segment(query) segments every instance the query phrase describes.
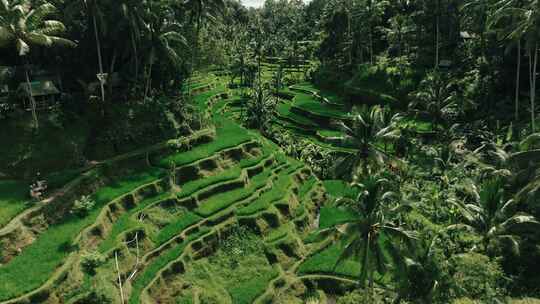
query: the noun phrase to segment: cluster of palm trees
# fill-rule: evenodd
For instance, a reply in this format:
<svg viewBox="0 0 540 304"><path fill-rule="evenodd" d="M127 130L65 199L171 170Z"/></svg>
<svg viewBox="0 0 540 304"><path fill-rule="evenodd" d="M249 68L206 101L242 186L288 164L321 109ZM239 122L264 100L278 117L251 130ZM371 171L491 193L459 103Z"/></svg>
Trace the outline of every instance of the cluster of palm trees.
<svg viewBox="0 0 540 304"><path fill-rule="evenodd" d="M46 2L42 4L33 6L30 1L5 0L0 2L0 47L6 47L13 46L17 54L26 65L30 64L29 55L34 46L42 46L46 47L61 46L74 47L76 43L58 36L65 33L66 29L63 23L53 19L48 18L57 12L56 7L51 4ZM25 69L26 83L30 101L34 126L37 130L39 124L36 109L36 104L32 92L32 88L29 76L29 66Z"/></svg>
<svg viewBox="0 0 540 304"><path fill-rule="evenodd" d="M311 6L321 6L321 19L317 26L323 33L318 55L322 62L328 62L330 67L338 67L337 72L351 72L359 64L375 64L378 56L407 57L417 68L438 70L446 65L461 72L478 70L480 80L477 104L483 108L493 110L496 89L497 73L503 68L500 57L510 54L516 54L514 102L514 119L519 122L522 93L520 87L524 85L524 74L527 74L530 121L532 133L537 131L536 107L540 29L540 6L538 0L463 0L411 1L344 0L316 1Z"/></svg>
<svg viewBox="0 0 540 304"><path fill-rule="evenodd" d="M428 237L424 231L415 231L414 227L407 224L408 214L413 210L421 212L424 207L418 199L420 189L416 187L421 179L412 172L416 181L410 183L382 165L396 157L383 151L377 143L384 138L394 140L399 136L391 122L399 118L394 116L385 126L381 117L382 109L377 106L358 115L351 126L343 125L347 138L357 144L359 153L350 156L340 163L354 173L355 177L350 187L357 189L358 196L353 199L346 197L338 199L334 204L337 208L343 208L354 215L344 223L340 222L325 230L335 232L338 243L342 245L343 253L336 266L345 259L355 258L361 266L359 281L361 288L367 288L366 298L373 300L374 284L377 280L382 285L392 284L400 299L410 296L430 302L437 282L438 274L433 272L434 252L437 246L445 246L438 241L442 235L452 233L469 233L476 236L475 245L469 248L470 252L478 252L494 258L506 251L517 256L526 237L540 228L540 222L532 215L526 212L539 196L540 188L540 133L532 134L519 143L509 143L503 146L499 143L487 140L477 149L470 151L453 143L449 153L460 153L448 158L448 164L442 168L440 183L447 180L446 186L436 189L435 192L466 191L466 197L449 199L446 206L438 205L438 212L452 213L450 222L444 221L437 233ZM462 173L466 171L474 172L472 178L448 178L454 168ZM412 285L418 280L426 285L422 294L416 294ZM389 273L395 280L382 279ZM403 166L400 170L409 170Z"/></svg>
<svg viewBox="0 0 540 304"><path fill-rule="evenodd" d="M66 47L75 48L79 45L83 47L95 44L94 52L90 49L63 53L65 57L82 55L88 58L96 58L96 64L83 65L82 70L93 70L90 82L99 80L100 90L100 99L105 110L105 101L110 100L113 92L112 75L121 70L130 80L130 90L138 91L142 99L151 95L153 87L157 84L162 89L172 82L176 86L182 70L187 64L193 66L196 59L199 31L206 21L212 20L221 13L225 5L223 0L190 0L181 2L156 0L138 1L127 0L115 1L91 0L71 0L62 2L26 0L6 0L0 2L0 47L11 50L21 57L21 63L28 64L32 61L31 49L45 47ZM38 119L32 94L29 94L35 128L38 128ZM30 77L27 69L26 80L30 89Z"/></svg>
<svg viewBox="0 0 540 304"><path fill-rule="evenodd" d="M516 120L519 119L519 102L522 46L524 46L528 60L528 75L530 99L531 127L533 134L536 130L536 119L535 115L536 109L536 91L538 59L540 37L540 1L536 0L528 0L524 1L514 0L500 0L496 2L495 8L490 17L489 25L496 29L500 32L500 36L507 41L509 46L517 45L517 58L515 100L515 112Z"/></svg>

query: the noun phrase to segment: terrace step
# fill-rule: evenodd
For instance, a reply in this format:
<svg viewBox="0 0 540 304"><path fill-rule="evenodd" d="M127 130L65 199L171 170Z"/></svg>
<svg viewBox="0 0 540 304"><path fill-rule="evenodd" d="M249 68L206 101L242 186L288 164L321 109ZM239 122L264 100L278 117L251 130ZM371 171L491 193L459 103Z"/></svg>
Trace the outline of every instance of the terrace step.
<svg viewBox="0 0 540 304"><path fill-rule="evenodd" d="M219 225L224 222L232 218L232 215L234 215L234 208L239 204L246 204L253 200L253 196L258 196L262 191L266 191L263 188L269 188L268 181L264 187L256 191L256 193L252 195L248 198L244 200L234 204L228 207L229 211L226 210L220 211L227 214L218 218L217 214L212 217L217 218L220 220L212 222L209 218L191 227L186 229L178 236L170 240L169 243L164 244L159 248L148 254L143 258L146 265L153 259L160 255L164 248L170 248L171 241L174 241L174 243L181 243L194 228L199 230L201 226L205 223L209 223L211 222L212 226ZM273 174L277 171L281 170L285 164L283 165L279 165L274 169Z"/></svg>

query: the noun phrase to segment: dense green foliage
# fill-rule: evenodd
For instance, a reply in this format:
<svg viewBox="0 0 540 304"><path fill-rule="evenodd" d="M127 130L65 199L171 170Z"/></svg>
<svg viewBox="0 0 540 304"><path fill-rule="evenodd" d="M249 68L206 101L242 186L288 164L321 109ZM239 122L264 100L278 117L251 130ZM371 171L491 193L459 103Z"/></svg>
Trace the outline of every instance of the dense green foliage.
<svg viewBox="0 0 540 304"><path fill-rule="evenodd" d="M537 86L540 45L540 0L428 0L406 1L360 0L264 0L259 8L248 8L239 0L87 0L1 0L0 5L0 302L16 299L22 303L309 303L314 302L365 303L511 303L525 297L540 298L540 276L536 265L540 258L540 149Z"/></svg>

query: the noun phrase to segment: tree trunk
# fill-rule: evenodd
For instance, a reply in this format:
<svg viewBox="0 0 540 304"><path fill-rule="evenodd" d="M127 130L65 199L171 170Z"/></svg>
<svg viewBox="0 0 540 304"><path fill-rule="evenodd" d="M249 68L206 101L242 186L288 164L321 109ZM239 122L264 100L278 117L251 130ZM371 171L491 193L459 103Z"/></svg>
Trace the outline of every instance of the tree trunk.
<svg viewBox="0 0 540 304"><path fill-rule="evenodd" d="M369 302L367 303L375 303L374 298L374 270L372 270L370 271L369 286Z"/></svg>
<svg viewBox="0 0 540 304"><path fill-rule="evenodd" d="M94 8L93 17L93 24L95 35L96 44L98 57L99 71L100 74L103 74L103 69L102 58L100 41L99 37L97 24L96 17L96 8ZM100 82L101 94L103 105L105 102L105 93L104 84L101 80Z"/></svg>
<svg viewBox="0 0 540 304"><path fill-rule="evenodd" d="M151 84L151 80L152 72L154 57L154 49L151 50L149 68L148 73L145 91L144 97L147 98L150 90Z"/></svg>
<svg viewBox="0 0 540 304"><path fill-rule="evenodd" d="M536 130L535 125L535 109L536 87L536 79L537 79L536 75L538 59L538 44L536 43L533 50L531 52L529 58L529 66L530 74L529 72L530 90L531 115L531 127L533 134Z"/></svg>
<svg viewBox="0 0 540 304"><path fill-rule="evenodd" d="M135 38L135 34L133 30L132 29L132 34L131 41L134 54L134 58L135 74L135 83L137 84L138 81L139 67L138 52L136 43Z"/></svg>
<svg viewBox="0 0 540 304"><path fill-rule="evenodd" d="M28 91L31 108L32 116L34 127L37 130L39 130L39 123L38 119L35 99L34 99L30 80L28 71L28 67L25 71L26 82L28 87Z"/></svg>
<svg viewBox="0 0 540 304"><path fill-rule="evenodd" d="M116 268L118 276L118 282L120 293L121 298L121 302L122 304L125 303L123 290L122 283L121 275L118 262L118 254L119 253L115 252L115 260Z"/></svg>
<svg viewBox="0 0 540 304"><path fill-rule="evenodd" d="M440 15L439 17L440 9L440 1L438 1L438 10L436 18L436 30L435 49L435 69L438 69L439 65L439 50L440 30Z"/></svg>
<svg viewBox="0 0 540 304"><path fill-rule="evenodd" d="M517 61L516 81L515 94L515 120L519 122L519 101L520 81L521 60L521 39L518 40Z"/></svg>
<svg viewBox="0 0 540 304"><path fill-rule="evenodd" d="M109 71L108 91L108 95L111 96L112 96L113 88L112 78L114 71L116 61L117 57L117 50L115 47L113 54Z"/></svg>

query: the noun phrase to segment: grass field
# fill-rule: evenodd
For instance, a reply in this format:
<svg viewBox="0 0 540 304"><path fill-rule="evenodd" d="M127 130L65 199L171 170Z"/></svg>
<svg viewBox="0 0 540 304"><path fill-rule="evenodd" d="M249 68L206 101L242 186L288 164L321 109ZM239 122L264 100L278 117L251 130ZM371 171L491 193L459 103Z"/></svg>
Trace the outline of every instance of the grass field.
<svg viewBox="0 0 540 304"><path fill-rule="evenodd" d="M344 110L339 106L325 104L320 101L316 100L315 97L305 93L296 93L292 106L312 113L318 116L341 119L349 117L349 113Z"/></svg>
<svg viewBox="0 0 540 304"><path fill-rule="evenodd" d="M30 198L28 194L29 190L29 186L26 182L11 180L0 180L0 227L2 227L10 221L14 217L28 207L29 205Z"/></svg>
<svg viewBox="0 0 540 304"><path fill-rule="evenodd" d="M247 142L253 138L247 131L247 130L241 127L229 120L223 120L221 125L217 127L216 134L217 132L217 139L207 144L196 147L189 151L172 155L164 158L159 161L159 165L163 167L169 167L172 162L177 166L181 166L187 164L203 159L219 151L237 146L243 143Z"/></svg>
<svg viewBox="0 0 540 304"><path fill-rule="evenodd" d="M308 258L305 262L301 264L298 270L299 274L335 274L335 275L353 278L359 278L361 271L361 266L359 262L353 259L344 259L338 264L343 252L342 246L338 244L334 244L322 251Z"/></svg>
<svg viewBox="0 0 540 304"><path fill-rule="evenodd" d="M7 264L0 267L0 300L8 299L37 288L47 280L73 249L73 242L76 236L86 227L94 223L103 206L111 200L140 186L159 179L164 171L157 169L151 169L141 173L132 175L100 190L92 196L96 204L94 208L89 214L82 218L71 216L62 223L51 226L44 232L29 246L23 250L21 254L17 256ZM29 273L34 274L29 277Z"/></svg>
<svg viewBox="0 0 540 304"><path fill-rule="evenodd" d="M180 257L190 242L191 241L200 237L209 232L208 230L202 230L197 233L191 236L186 240L180 244L168 250L153 261L144 270L136 279L133 284L133 289L129 301L130 304L140 304L140 296L143 289L153 280L160 270L162 270L166 265Z"/></svg>

